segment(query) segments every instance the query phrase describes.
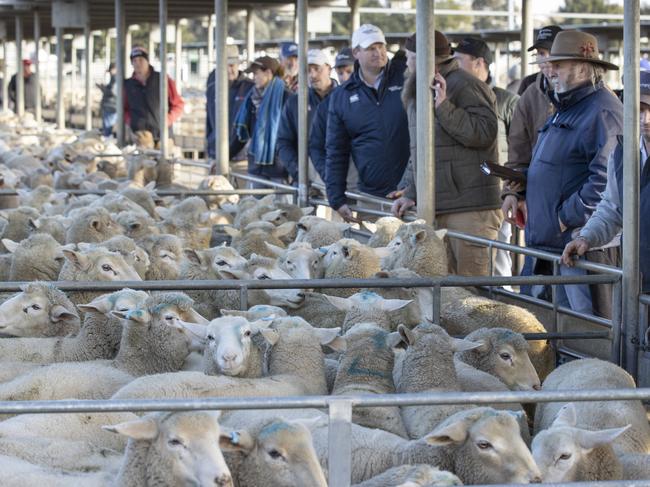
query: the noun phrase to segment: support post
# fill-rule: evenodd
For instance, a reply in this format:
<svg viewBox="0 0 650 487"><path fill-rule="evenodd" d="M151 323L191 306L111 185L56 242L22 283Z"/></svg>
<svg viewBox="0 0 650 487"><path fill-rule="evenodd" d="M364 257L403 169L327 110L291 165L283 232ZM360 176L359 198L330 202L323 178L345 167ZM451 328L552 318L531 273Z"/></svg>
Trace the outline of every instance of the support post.
<svg viewBox="0 0 650 487"><path fill-rule="evenodd" d="M623 349L625 369L636 379L638 364L639 340L638 334L640 282L639 263L639 200L640 168L639 92L640 79L639 64L640 20L640 7L639 0L624 0L624 90L625 94L624 101L623 180L623 187L627 189L623 193L623 246L622 250L623 264L622 290L623 298L622 311L623 315L624 345Z"/></svg>
<svg viewBox="0 0 650 487"><path fill-rule="evenodd" d="M126 27L125 42L125 47L126 55L129 56L132 49L132 33L129 26ZM151 57L153 53L149 53Z"/></svg>
<svg viewBox="0 0 650 487"><path fill-rule="evenodd" d="M522 12L521 37L520 35L521 43L520 57L521 67L521 80L531 72L529 64L530 60L530 56L527 50L533 43L533 9L532 0L522 0Z"/></svg>
<svg viewBox="0 0 650 487"><path fill-rule="evenodd" d="M56 33L56 40L57 44L56 46L57 68L57 83L56 88L57 92L56 99L56 115L57 125L59 129L65 129L65 112L63 95L64 87L63 77L64 49L63 28L58 27L55 29Z"/></svg>
<svg viewBox="0 0 650 487"><path fill-rule="evenodd" d="M125 143L124 104L124 86L126 61L124 40L125 34L125 23L124 0L115 0L116 41L115 60L116 58L116 89L117 117L115 130L117 137L118 145L122 147Z"/></svg>
<svg viewBox="0 0 650 487"><path fill-rule="evenodd" d="M147 50L149 54L151 62L152 60L153 62L153 57L155 53L155 46L154 33L150 30L148 37L148 43Z"/></svg>
<svg viewBox="0 0 650 487"><path fill-rule="evenodd" d="M161 155L165 160L168 156L168 134L167 121L168 105L167 64L167 0L159 0L160 47L159 51L160 55L160 104L159 108L160 128L160 147Z"/></svg>
<svg viewBox="0 0 650 487"><path fill-rule="evenodd" d="M360 27L360 0L348 0L350 8L350 32L351 34Z"/></svg>
<svg viewBox="0 0 650 487"><path fill-rule="evenodd" d="M348 399L335 399L329 402L329 415L328 446L329 456L328 460L329 482L329 487L349 487L351 482L352 457L351 443L352 402Z"/></svg>
<svg viewBox="0 0 650 487"><path fill-rule="evenodd" d="M215 44L216 57L215 74L215 102L216 106L215 115L215 162L217 174L226 176L229 172L229 151L228 136L229 132L228 119L228 87L227 72L225 68L227 64L226 45L228 18L228 0L215 0L215 17L216 21Z"/></svg>
<svg viewBox="0 0 650 487"><path fill-rule="evenodd" d="M92 106L91 83L91 76L94 45L94 40L90 30L90 26L89 25L84 28L85 46L85 130L90 131L92 128Z"/></svg>
<svg viewBox="0 0 650 487"><path fill-rule="evenodd" d="M35 48L34 69L33 74L36 86L35 91L35 113L34 113L36 122L40 122L42 119L42 99L41 88L40 49L40 40L41 36L40 21L40 15L38 10L36 9L33 14L33 28Z"/></svg>
<svg viewBox="0 0 650 487"><path fill-rule="evenodd" d="M111 40L110 31L107 29L105 37L105 62L106 68L107 70L109 66L112 61L111 54Z"/></svg>
<svg viewBox="0 0 650 487"><path fill-rule="evenodd" d="M182 74L182 26L180 20L176 20L175 25L175 48L174 79L178 92L181 93L182 87L182 82L181 78Z"/></svg>
<svg viewBox="0 0 650 487"><path fill-rule="evenodd" d="M298 84L298 203L300 207L308 207L308 187L309 183L308 176L308 120L307 116L308 108L308 61L307 57L308 45L308 31L307 27L308 7L308 0L297 0L298 38L299 69L298 76L299 83Z"/></svg>
<svg viewBox="0 0 650 487"><path fill-rule="evenodd" d="M10 77L9 78L8 57L8 43L5 39L3 42L3 75L2 98L2 108L4 112L8 111L9 107L8 101L8 88Z"/></svg>
<svg viewBox="0 0 650 487"><path fill-rule="evenodd" d="M417 0L416 9L417 13L416 28L417 35L416 42L416 70L417 74L416 85L417 161L417 209L418 217L424 219L427 224L433 225L435 218L435 159L434 140L433 95L430 87L435 67L433 64L435 57L430 54L435 52L435 37L434 4L433 0Z"/></svg>
<svg viewBox="0 0 650 487"><path fill-rule="evenodd" d="M25 109L25 105L24 100L25 88L23 72L23 66L22 62L23 56L23 20L20 14L17 14L15 20L16 54L17 73L16 78L16 99L15 112L19 117L24 115Z"/></svg>
<svg viewBox="0 0 650 487"><path fill-rule="evenodd" d="M75 35L72 35L71 44L71 73L70 84L71 106L72 110L76 109L77 91L77 49L75 45Z"/></svg>
<svg viewBox="0 0 650 487"><path fill-rule="evenodd" d="M214 66L215 60L215 36L214 38L215 25L214 16L209 14L208 21L208 72Z"/></svg>
<svg viewBox="0 0 650 487"><path fill-rule="evenodd" d="M254 22L255 18L255 13L252 8L248 8L246 12L246 36L247 56L247 60L249 65L253 62L254 58L255 48L255 26Z"/></svg>

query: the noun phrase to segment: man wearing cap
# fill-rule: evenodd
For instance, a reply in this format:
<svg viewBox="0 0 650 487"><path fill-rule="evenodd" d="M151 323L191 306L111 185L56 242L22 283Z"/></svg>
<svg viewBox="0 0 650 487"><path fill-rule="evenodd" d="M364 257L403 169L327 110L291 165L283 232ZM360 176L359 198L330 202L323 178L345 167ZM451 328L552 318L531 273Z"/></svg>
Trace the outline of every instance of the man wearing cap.
<svg viewBox="0 0 650 487"><path fill-rule="evenodd" d="M446 228L496 240L502 219L499 204L500 182L495 178L486 178L478 167L485 160L496 161L498 156L497 147L498 123L495 108L495 95L487 84L460 68L458 60L453 57L451 47L445 35L436 30L435 35L435 66L436 72L433 89L435 94L436 221L438 228ZM452 239L450 243L451 257L449 263L450 271L460 275L488 275L490 258L486 250L459 239ZM415 141L411 138L411 160L397 191L387 196L396 199L392 209L395 216L400 216L417 201L417 149ZM411 75L407 81L402 98L409 114L409 125L413 138L416 134L416 105L415 76ZM415 72L415 60L416 38L414 34L406 44L408 71Z"/></svg>
<svg viewBox="0 0 650 487"><path fill-rule="evenodd" d="M308 98L308 120L307 124L308 130L312 125L312 120L321 102L325 101L337 84L331 77L331 62L324 50L313 49L308 52L309 83ZM298 177L298 95L293 95L288 99L284 109L278 133L278 155L293 181L297 185Z"/></svg>
<svg viewBox="0 0 650 487"><path fill-rule="evenodd" d="M240 69L239 50L236 45L227 45L227 73L229 89L228 102L228 120L229 132L232 132L235 116L247 95L254 85L253 81L244 74ZM215 158L215 96L215 69L209 75L207 82L206 97L207 108L206 125L206 131L208 158ZM239 154L233 155L232 160L243 160L247 157L243 148Z"/></svg>
<svg viewBox="0 0 650 487"><path fill-rule="evenodd" d="M102 92L102 99L100 104L100 108L102 117L102 134L107 137L111 135L113 127L117 118L117 112L116 105L117 101L116 84L116 66L114 62L111 62L107 70L110 77L108 84L95 84Z"/></svg>
<svg viewBox="0 0 650 487"><path fill-rule="evenodd" d="M162 126L170 129L172 125L183 113L184 101L178 93L174 81L167 76L168 106L168 113L165 121L160 121L160 74L150 65L147 51L143 47L137 46L131 50L130 58L134 71L132 77L124 80L124 111L125 121L134 133L144 131L150 132L157 143L160 139Z"/></svg>
<svg viewBox="0 0 650 487"><path fill-rule="evenodd" d="M354 218L345 197L347 175L351 155L359 174L358 186L361 191L382 197L395 189L403 174L409 155L408 121L400 97L404 81L404 65L394 64L388 61L384 35L380 29L370 24L364 24L353 33L352 46L355 59L355 71L350 79L332 94L330 98L326 135L326 190L330 205L345 219Z"/></svg>
<svg viewBox="0 0 650 487"><path fill-rule="evenodd" d="M341 84L345 83L351 76L354 71L354 67L355 59L351 48L347 47L342 49L336 56L335 61L334 68L337 74L340 85Z"/></svg>
<svg viewBox="0 0 650 487"><path fill-rule="evenodd" d="M25 110L34 113L37 100L37 89L36 78L33 74L31 68L32 63L30 59L25 59L22 61L23 71L22 73L24 81L24 106ZM17 74L14 74L11 78L8 87L8 93L10 101L14 104L14 111L17 111L16 99L17 97L16 91L17 87Z"/></svg>
<svg viewBox="0 0 650 487"><path fill-rule="evenodd" d="M280 62L284 71L284 78L285 82L291 91L295 93L298 89L298 72L299 68L298 61L298 47L296 43L292 42L283 42L280 47Z"/></svg>
<svg viewBox="0 0 650 487"><path fill-rule="evenodd" d="M526 246L559 253L585 224L600 201L607 182L607 161L623 131L623 108L621 103L603 82L604 72L618 67L599 58L597 38L587 33L572 30L559 32L554 41L549 57L542 61L549 63L549 77L554 88L553 103L557 111L540 130L527 173L526 192L520 196L525 198L528 214L526 225ZM557 286L561 305L568 305L575 311L591 314L594 310L591 292L588 285ZM588 260L610 263L609 254L602 251L591 251ZM562 265L559 270L562 275L585 275L586 271Z"/></svg>
<svg viewBox="0 0 650 487"><path fill-rule="evenodd" d="M623 201L623 136L618 136L616 148L610 156L607 165L607 184L602 199L585 225L579 232L578 236L566 245L562 257L563 263L569 266L574 266L573 255L583 256L592 248L602 247L612 241L623 228ZM640 162L641 166L639 214L643 216L639 221L640 226L639 230L640 270L642 277L642 293L650 293L650 221L647 217L650 212L650 72L640 71Z"/></svg>

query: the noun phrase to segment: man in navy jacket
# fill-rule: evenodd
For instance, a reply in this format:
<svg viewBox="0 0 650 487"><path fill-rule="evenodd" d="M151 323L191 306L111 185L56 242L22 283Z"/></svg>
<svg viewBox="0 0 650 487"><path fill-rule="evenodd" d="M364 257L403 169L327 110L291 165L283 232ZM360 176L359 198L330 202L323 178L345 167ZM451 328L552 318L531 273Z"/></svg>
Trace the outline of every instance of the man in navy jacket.
<svg viewBox="0 0 650 487"><path fill-rule="evenodd" d="M352 213L346 202L345 192L349 161L351 155L359 174L358 186L361 191L382 197L395 190L401 178L409 158L409 138L407 117L400 98L404 80L405 64L392 63L387 60L386 42L382 31L374 25L364 24L352 35L353 53L356 59L355 72L348 81L332 93L330 99L327 125L325 182L330 205L345 219L352 219Z"/></svg>

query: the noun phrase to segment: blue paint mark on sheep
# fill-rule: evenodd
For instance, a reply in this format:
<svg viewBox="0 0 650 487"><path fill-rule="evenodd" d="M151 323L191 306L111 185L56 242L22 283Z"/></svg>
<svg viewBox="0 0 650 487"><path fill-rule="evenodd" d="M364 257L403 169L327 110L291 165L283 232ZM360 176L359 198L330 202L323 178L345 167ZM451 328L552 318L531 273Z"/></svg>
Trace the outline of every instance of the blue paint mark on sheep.
<svg viewBox="0 0 650 487"><path fill-rule="evenodd" d="M287 422L277 421L269 425L268 425L261 430L257 438L263 439L262 438L270 436L280 431L291 430L295 428Z"/></svg>
<svg viewBox="0 0 650 487"><path fill-rule="evenodd" d="M350 365L347 370L347 375L358 376L365 376L378 377L384 379L389 379L392 377L387 373L359 366L359 362L361 361L361 358L355 358Z"/></svg>

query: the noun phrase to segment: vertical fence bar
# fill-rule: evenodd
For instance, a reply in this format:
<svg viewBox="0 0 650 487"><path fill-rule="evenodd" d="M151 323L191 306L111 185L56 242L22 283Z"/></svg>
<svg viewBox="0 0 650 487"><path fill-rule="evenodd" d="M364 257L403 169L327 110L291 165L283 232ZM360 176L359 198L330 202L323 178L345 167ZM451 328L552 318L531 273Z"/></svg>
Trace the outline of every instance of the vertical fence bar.
<svg viewBox="0 0 650 487"><path fill-rule="evenodd" d="M35 48L34 66L34 70L33 74L35 82L35 113L34 113L36 122L40 122L42 119L42 100L41 87L40 50L40 40L41 36L40 19L40 14L37 8L35 9L33 15L33 28Z"/></svg>
<svg viewBox="0 0 650 487"><path fill-rule="evenodd" d="M553 315L553 322L554 330L552 331L559 332L559 318L558 311L559 307L558 300L558 285L551 285L552 293ZM559 264L556 260L553 263L553 276L559 275Z"/></svg>
<svg viewBox="0 0 650 487"><path fill-rule="evenodd" d="M182 89L182 26L180 20L175 21L175 63L174 78L178 92L181 93Z"/></svg>
<svg viewBox="0 0 650 487"><path fill-rule="evenodd" d="M106 68L107 70L109 66L112 61L111 52L111 42L110 29L107 29L105 36L105 53L104 51Z"/></svg>
<svg viewBox="0 0 650 487"><path fill-rule="evenodd" d="M160 56L160 103L159 107L160 129L160 147L161 155L165 160L168 156L168 129L167 124L168 102L168 93L167 78L168 74L167 69L167 0L159 0L159 13L160 39L160 46L159 50Z"/></svg>
<svg viewBox="0 0 650 487"><path fill-rule="evenodd" d="M624 108L623 185L625 189L623 196L623 246L622 250L623 270L623 296L624 360L626 370L636 379L638 360L638 333L640 281L639 268L639 189L640 179L639 112L640 74L639 70L640 8L639 0L625 0L624 5Z"/></svg>
<svg viewBox="0 0 650 487"><path fill-rule="evenodd" d="M25 112L25 85L23 71L24 71L23 60L23 17L18 13L15 18L16 57L17 70L16 79L16 94L15 111L18 116L23 116Z"/></svg>
<svg viewBox="0 0 650 487"><path fill-rule="evenodd" d="M433 306L432 322L435 324L440 325L441 305L441 288L440 284L436 284L433 289L433 299L432 308Z"/></svg>
<svg viewBox="0 0 650 487"><path fill-rule="evenodd" d="M88 131L92 129L92 103L91 80L92 67L94 44L94 40L90 29L90 25L87 25L84 30L85 50L85 125L85 130Z"/></svg>
<svg viewBox="0 0 650 487"><path fill-rule="evenodd" d="M215 166L217 174L226 176L229 172L229 149L228 138L229 134L228 117L228 92L226 42L228 23L228 0L215 0L215 22L216 26L215 39L215 55L216 59L215 72L215 102L216 106L215 113Z"/></svg>
<svg viewBox="0 0 650 487"><path fill-rule="evenodd" d="M115 0L116 44L115 54L116 70L116 88L117 118L115 128L119 147L125 145L124 102L125 95L124 90L124 83L126 72L126 57L124 41L125 31L125 23L124 0Z"/></svg>
<svg viewBox="0 0 650 487"><path fill-rule="evenodd" d="M64 50L63 28L57 27L56 30L56 40L57 44L56 46L57 68L57 83L56 87L57 91L56 100L56 115L57 125L59 129L65 129L65 112L63 95L64 89L63 74Z"/></svg>
<svg viewBox="0 0 650 487"><path fill-rule="evenodd" d="M3 42L3 75L2 98L2 108L5 112L9 110L8 97L9 74L8 61L8 43L5 39Z"/></svg>
<svg viewBox="0 0 650 487"><path fill-rule="evenodd" d="M307 120L308 102L308 62L307 58L308 42L307 22L308 10L308 0L297 0L298 37L299 63L299 71L298 78L299 82L298 91L298 170L299 174L298 189L298 194L299 204L302 208L308 206L308 128Z"/></svg>
<svg viewBox="0 0 650 487"><path fill-rule="evenodd" d="M214 67L215 59L215 40L214 33L215 27L214 16L209 14L208 19L208 42L207 46L208 56L208 72L213 65Z"/></svg>
<svg viewBox="0 0 650 487"><path fill-rule="evenodd" d="M255 47L255 11L251 8L246 9L246 32L247 60L248 64L252 63L254 59Z"/></svg>
<svg viewBox="0 0 650 487"><path fill-rule="evenodd" d="M330 400L329 410L328 453L328 467L329 487L349 487L351 482L351 432L352 404L350 400L340 399Z"/></svg>
<svg viewBox="0 0 650 487"><path fill-rule="evenodd" d="M530 56L527 50L533 43L533 9L532 0L522 0L522 11L521 34L520 38L521 42L520 58L521 66L521 80L530 73L530 68L529 64L530 60Z"/></svg>
<svg viewBox="0 0 650 487"><path fill-rule="evenodd" d="M613 305L612 314L612 333L611 356L611 361L617 365L622 366L621 359L621 335L622 311L621 307L622 297L622 283L620 279L613 284L612 295L612 301Z"/></svg>
<svg viewBox="0 0 650 487"><path fill-rule="evenodd" d="M434 57L430 54L435 52L435 39L434 0L417 0L416 5L417 16L416 23L417 36L416 41L416 70L417 74L416 85L417 151L417 172L416 176L417 196L417 211L418 217L424 219L427 224L433 225L435 218L435 156L434 145L435 141L433 108L433 97L430 85L434 70Z"/></svg>
<svg viewBox="0 0 650 487"><path fill-rule="evenodd" d="M71 100L69 116L70 125L72 126L72 114L76 108L77 94L77 59L76 36L72 33L71 42L71 63L70 86L70 100Z"/></svg>
<svg viewBox="0 0 650 487"><path fill-rule="evenodd" d="M360 27L360 0L347 0L350 7L350 34L351 34Z"/></svg>

